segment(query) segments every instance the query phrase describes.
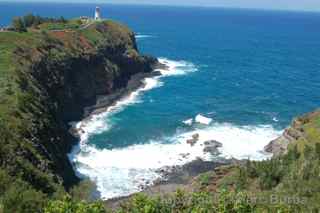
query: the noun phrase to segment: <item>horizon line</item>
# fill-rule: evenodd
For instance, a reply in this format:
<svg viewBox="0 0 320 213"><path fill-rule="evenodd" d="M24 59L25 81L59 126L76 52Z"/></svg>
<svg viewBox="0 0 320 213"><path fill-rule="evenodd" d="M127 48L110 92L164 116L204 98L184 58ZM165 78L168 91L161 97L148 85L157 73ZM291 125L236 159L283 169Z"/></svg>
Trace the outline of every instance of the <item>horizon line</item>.
<svg viewBox="0 0 320 213"><path fill-rule="evenodd" d="M93 0L92 2L88 1L78 2L73 1L69 2L56 1L52 0L47 1L41 0L26 0L28 1L16 0L12 1L6 0L0 0L0 4L3 3L13 4L22 3L29 4L27 3L59 4L88 4L93 5L91 4L104 5L116 5L137 6L155 6L172 7L193 8L204 8L212 9L210 8L223 9L232 9L236 10L237 9L241 10L270 11L280 12L311 13L320 13L320 8L315 10L307 9L297 9L279 8L275 8L253 7L238 7L234 6L208 5L201 5L189 4L185 5L175 4L143 3L132 3L110 2L112 3L106 2L101 2L98 0Z"/></svg>

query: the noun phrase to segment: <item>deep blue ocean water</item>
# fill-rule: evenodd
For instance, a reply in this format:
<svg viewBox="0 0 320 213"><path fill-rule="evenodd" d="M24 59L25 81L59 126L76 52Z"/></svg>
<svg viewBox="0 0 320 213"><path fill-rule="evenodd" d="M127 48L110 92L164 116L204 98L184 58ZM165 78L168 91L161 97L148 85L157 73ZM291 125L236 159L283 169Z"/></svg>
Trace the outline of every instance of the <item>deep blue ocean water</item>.
<svg viewBox="0 0 320 213"><path fill-rule="evenodd" d="M288 125L293 117L320 107L320 13L315 13L208 8L113 5L100 5L104 17L120 21L136 31L139 48L142 53L155 56L172 65L172 75L167 75L159 79L150 79L149 84L155 88L142 91L134 97L125 100L109 112L93 120L85 130L89 133L83 138L84 145L80 146L81 153L74 152L71 158L77 171L97 182L99 190L104 198L128 194L139 190L139 185L146 180L154 180L155 176L153 169L166 165L175 165L182 161L176 155L184 152L192 152L181 144L184 139L197 131L203 139L219 139L226 144L226 154L230 156L243 157L254 157L254 150L247 151L257 140L257 149L262 147ZM0 3L0 26L8 25L12 17L32 12L39 15L71 18L82 16L92 16L96 5L88 4L4 3ZM189 126L182 122L194 117L200 114L213 120L210 125L193 124ZM201 152L196 150L193 157L201 156Z"/></svg>

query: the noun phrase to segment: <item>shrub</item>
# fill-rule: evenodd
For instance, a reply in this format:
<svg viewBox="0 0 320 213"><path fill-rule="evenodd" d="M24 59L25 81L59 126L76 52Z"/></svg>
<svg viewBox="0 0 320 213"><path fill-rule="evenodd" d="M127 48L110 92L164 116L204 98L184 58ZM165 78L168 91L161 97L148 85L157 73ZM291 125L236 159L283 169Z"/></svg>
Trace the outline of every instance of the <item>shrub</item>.
<svg viewBox="0 0 320 213"><path fill-rule="evenodd" d="M246 193L242 192L232 192L225 190L227 189L222 189L219 194L218 206L217 207L217 212L222 213L243 213L254 212L254 211L256 207L250 203L250 201Z"/></svg>
<svg viewBox="0 0 320 213"><path fill-rule="evenodd" d="M261 189L267 190L272 188L278 185L282 178L284 174L284 168L282 165L282 161L278 159L273 159L265 161L264 161L257 164L257 168L259 176L259 181Z"/></svg>
<svg viewBox="0 0 320 213"><path fill-rule="evenodd" d="M199 182L201 187L204 187L209 185L212 178L212 174L209 172L207 173L201 174L199 177Z"/></svg>
<svg viewBox="0 0 320 213"><path fill-rule="evenodd" d="M46 207L44 208L44 212L47 213L105 213L106 211L105 207L104 207L103 203L99 202L88 203L84 202L77 202L72 200L70 196L64 196L66 197L62 200L50 201Z"/></svg>
<svg viewBox="0 0 320 213"><path fill-rule="evenodd" d="M220 191L218 200L216 202L213 195L207 192L201 192L187 193L181 190L177 190L174 194L168 197L160 198L153 198L143 194L138 194L135 196L119 209L118 213L211 213L215 212L224 213L242 213L252 212L255 210L255 206L250 203L248 197L245 193L237 193L225 190Z"/></svg>
<svg viewBox="0 0 320 213"><path fill-rule="evenodd" d="M64 17L57 18L59 19L51 18L36 16L32 14L28 14L26 15L21 17L17 17L13 19L12 24L14 29L19 32L26 32L28 27L36 27L41 24L44 23L60 23L64 24L68 22L67 21Z"/></svg>
<svg viewBox="0 0 320 213"><path fill-rule="evenodd" d="M117 212L120 213L169 213L170 211L170 207L169 203L164 200L159 198L160 197L155 198L149 197L145 194L139 193L132 198L127 202L122 204L120 207Z"/></svg>
<svg viewBox="0 0 320 213"><path fill-rule="evenodd" d="M237 181L236 185L237 189L242 189L246 188L247 184L248 186L249 171L244 168L240 167L239 169L238 167L238 172Z"/></svg>
<svg viewBox="0 0 320 213"><path fill-rule="evenodd" d="M41 212L42 209L47 201L46 195L42 193L31 188L30 186L19 179L13 178L8 175L4 170L0 170L0 201L2 208L3 213L22 212Z"/></svg>
<svg viewBox="0 0 320 213"><path fill-rule="evenodd" d="M70 193L71 195L74 200L83 201L87 201L91 200L91 198L92 192L95 186L94 183L89 180L86 180L82 181L77 185L73 187L70 191Z"/></svg>
<svg viewBox="0 0 320 213"><path fill-rule="evenodd" d="M319 161L320 159L320 143L316 143L315 145L315 149L316 157Z"/></svg>

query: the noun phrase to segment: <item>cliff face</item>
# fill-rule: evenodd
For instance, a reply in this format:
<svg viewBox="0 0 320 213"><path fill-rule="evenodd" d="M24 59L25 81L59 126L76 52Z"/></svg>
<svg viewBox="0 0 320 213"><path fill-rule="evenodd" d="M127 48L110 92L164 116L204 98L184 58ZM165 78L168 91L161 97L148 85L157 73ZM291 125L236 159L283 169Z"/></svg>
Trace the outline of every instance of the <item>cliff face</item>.
<svg viewBox="0 0 320 213"><path fill-rule="evenodd" d="M68 122L80 120L84 116L85 108L96 104L99 96L109 95L122 90L127 86L129 80L134 76L140 73L150 73L158 62L154 58L139 55L134 35L130 30L123 26L109 21L92 24L83 30L67 30L51 31L44 33L37 32L38 43L30 45L26 42L17 46L13 53L13 60L16 85L14 93L17 98L15 110L12 112L18 121L12 135L8 133L11 127L10 123L2 122L3 128L9 130L3 134L8 134L8 138L1 143L10 144L11 150L0 157L1 167L7 170L10 175L21 174L21 178L37 189L47 193L56 192L56 186L63 184L66 188L78 181L66 155L77 140L69 134Z"/></svg>
<svg viewBox="0 0 320 213"><path fill-rule="evenodd" d="M272 141L265 147L265 151L272 153L276 156L286 153L290 144L295 144L302 149L305 145L309 145L313 146L316 143L320 141L320 110L319 110L304 115L293 120L291 124L283 133L280 137Z"/></svg>

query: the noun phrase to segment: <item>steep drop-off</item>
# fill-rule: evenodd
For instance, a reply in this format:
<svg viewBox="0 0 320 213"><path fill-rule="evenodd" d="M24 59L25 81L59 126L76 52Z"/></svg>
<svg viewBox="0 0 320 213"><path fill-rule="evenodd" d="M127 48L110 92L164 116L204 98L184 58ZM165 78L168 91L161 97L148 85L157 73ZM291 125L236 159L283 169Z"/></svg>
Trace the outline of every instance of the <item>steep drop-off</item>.
<svg viewBox="0 0 320 213"><path fill-rule="evenodd" d="M36 29L28 29L28 32L21 33L15 32L0 32L0 46L3 51L0 55L0 81L1 85L0 112L0 133L1 137L0 158L0 169L8 175L20 178L36 189L49 194L53 193L62 185L67 188L77 182L77 178L66 155L77 140L69 132L69 122L80 120L84 116L85 108L96 104L98 97L115 93L123 90L127 85L130 79L138 74L140 78L134 77L138 80L146 73L150 73L157 62L155 58L139 55L134 34L125 26L109 21L102 22L95 22L82 28L53 30L43 29L47 26L41 26Z"/></svg>
<svg viewBox="0 0 320 213"><path fill-rule="evenodd" d="M320 110L316 110L318 111L311 112L297 118L293 120L290 126L284 130L283 134L278 138L272 141L265 147L265 151L272 153L275 156L281 155L287 153L289 145L295 145L300 149L298 150L303 150L304 146L308 145L310 146L314 146L314 144L320 142Z"/></svg>

